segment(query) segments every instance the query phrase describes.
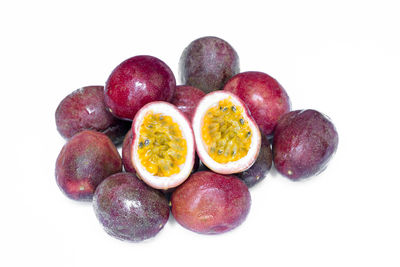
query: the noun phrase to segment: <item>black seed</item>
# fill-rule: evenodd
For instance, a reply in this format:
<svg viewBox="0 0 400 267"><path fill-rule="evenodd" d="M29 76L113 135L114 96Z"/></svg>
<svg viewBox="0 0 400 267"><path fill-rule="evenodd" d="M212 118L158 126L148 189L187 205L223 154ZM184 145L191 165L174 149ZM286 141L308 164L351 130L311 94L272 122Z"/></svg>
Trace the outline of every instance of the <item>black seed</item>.
<svg viewBox="0 0 400 267"><path fill-rule="evenodd" d="M243 126L244 122L244 119L240 119L239 121L241 125L242 124Z"/></svg>
<svg viewBox="0 0 400 267"><path fill-rule="evenodd" d="M219 109L222 110L222 106L220 106Z"/></svg>
<svg viewBox="0 0 400 267"><path fill-rule="evenodd" d="M153 128L153 125L149 124L151 125L148 125L148 128Z"/></svg>
<svg viewBox="0 0 400 267"><path fill-rule="evenodd" d="M237 153L236 152L234 149L232 152L232 156L233 156Z"/></svg>
<svg viewBox="0 0 400 267"><path fill-rule="evenodd" d="M234 113L236 111L236 107L234 106L231 107L231 108Z"/></svg>
<svg viewBox="0 0 400 267"><path fill-rule="evenodd" d="M224 107L223 110L225 112L229 109L226 107Z"/></svg>
<svg viewBox="0 0 400 267"><path fill-rule="evenodd" d="M146 139L144 143L146 147L147 146L148 146L150 142L149 139Z"/></svg>
<svg viewBox="0 0 400 267"><path fill-rule="evenodd" d="M250 137L251 136L251 132L248 132L247 135L247 137Z"/></svg>
<svg viewBox="0 0 400 267"><path fill-rule="evenodd" d="M224 152L222 150L218 150L218 154L220 155Z"/></svg>
<svg viewBox="0 0 400 267"><path fill-rule="evenodd" d="M139 148L143 148L143 144L144 146L143 142L140 142L139 144Z"/></svg>
<svg viewBox="0 0 400 267"><path fill-rule="evenodd" d="M165 118L163 116L159 116L159 119L162 120Z"/></svg>

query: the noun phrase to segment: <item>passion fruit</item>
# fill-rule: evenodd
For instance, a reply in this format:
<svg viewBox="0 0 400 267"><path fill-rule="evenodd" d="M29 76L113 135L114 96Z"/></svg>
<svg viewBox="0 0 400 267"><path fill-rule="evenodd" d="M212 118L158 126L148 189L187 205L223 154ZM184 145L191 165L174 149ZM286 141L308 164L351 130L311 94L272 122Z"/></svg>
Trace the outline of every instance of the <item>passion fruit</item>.
<svg viewBox="0 0 400 267"><path fill-rule="evenodd" d="M293 180L297 180L302 178L306 178L319 173L325 169L329 161L336 150L338 145L338 134L334 125L328 117L315 110L296 110L282 116L278 123L274 134L273 145L273 159L276 169L283 175Z"/></svg>
<svg viewBox="0 0 400 267"><path fill-rule="evenodd" d="M256 161L250 168L243 172L237 174L237 177L243 180L248 187L251 187L263 180L269 172L272 166L272 152L270 143L265 135L262 136L262 141L260 150L259 155Z"/></svg>
<svg viewBox="0 0 400 267"><path fill-rule="evenodd" d="M273 78L267 74L260 72L244 72L236 75L225 84L224 90L234 93L246 104L259 127L262 133L268 135L272 134L277 122L282 115L290 111L290 100L284 88Z"/></svg>
<svg viewBox="0 0 400 267"><path fill-rule="evenodd" d="M217 37L207 36L195 40L188 45L183 52L180 59L179 66L180 79L183 84L194 86L202 90L206 93L213 91L222 89L225 83L233 76L239 72L239 58L233 47L227 42Z"/></svg>
<svg viewBox="0 0 400 267"><path fill-rule="evenodd" d="M192 231L203 234L217 234L226 232L240 225L245 219L250 209L251 203L251 198L247 187L243 181L232 175L226 176L207 171L193 173L187 181L173 192L171 199L172 213L177 222L184 227Z"/></svg>
<svg viewBox="0 0 400 267"><path fill-rule="evenodd" d="M175 105L181 112L185 114L187 118L191 121L195 110L201 98L205 96L205 93L199 89L195 87L189 86L177 86L175 92L174 96L171 103Z"/></svg>
<svg viewBox="0 0 400 267"><path fill-rule="evenodd" d="M131 154L132 134L132 130L129 130L125 137L123 141L122 148L122 161L124 168L125 171L134 173L136 172L133 166L131 158Z"/></svg>
<svg viewBox="0 0 400 267"><path fill-rule="evenodd" d="M102 132L108 136L116 145L121 143L124 136L130 127L130 123L115 118L106 108L104 101L104 86L86 86L74 91L62 100L56 110L55 115L57 129L62 136L67 139L71 138L75 134L84 130L93 130Z"/></svg>
<svg viewBox="0 0 400 267"><path fill-rule="evenodd" d="M195 159L195 150L193 132L190 123L183 113L170 103L160 101L156 101L148 104L138 111L134 119L132 126L131 162L138 176L151 187L166 190L177 186L186 180L193 168Z"/></svg>
<svg viewBox="0 0 400 267"><path fill-rule="evenodd" d="M169 216L169 210L167 198L160 192L148 186L131 173L117 173L105 179L96 189L93 200L93 205L96 216L108 234L122 240L137 242L147 239L156 235L164 226L168 220Z"/></svg>
<svg viewBox="0 0 400 267"><path fill-rule="evenodd" d="M122 170L122 165L121 158L116 148L108 137L104 134L96 131L85 130L73 136L63 147L57 159L55 173L57 183L59 187L69 198L77 200L92 200L94 192L97 186L107 177Z"/></svg>
<svg viewBox="0 0 400 267"><path fill-rule="evenodd" d="M193 119L193 129L195 137L197 153L203 164L213 171L222 174L229 174L242 172L251 167L256 160L258 156L261 144L261 135L257 125L251 116L245 104L235 95L226 91L215 91L202 98L197 107Z"/></svg>
<svg viewBox="0 0 400 267"><path fill-rule="evenodd" d="M146 104L153 101L169 101L172 99L176 85L176 80L171 70L164 62L157 58L150 56L143 55L133 57L126 60L115 68L109 77L106 83L104 100L109 110L113 115L122 119L132 120L138 110Z"/></svg>

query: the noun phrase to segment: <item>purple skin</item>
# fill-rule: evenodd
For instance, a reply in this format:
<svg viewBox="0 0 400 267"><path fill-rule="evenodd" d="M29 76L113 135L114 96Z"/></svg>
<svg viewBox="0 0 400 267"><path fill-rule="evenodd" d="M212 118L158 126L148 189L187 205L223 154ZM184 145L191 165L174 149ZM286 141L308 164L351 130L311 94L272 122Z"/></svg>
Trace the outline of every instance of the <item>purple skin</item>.
<svg viewBox="0 0 400 267"><path fill-rule="evenodd" d="M131 154L132 134L132 130L129 130L124 139L122 146L122 160L125 172L137 173L132 163L131 158Z"/></svg>
<svg viewBox="0 0 400 267"><path fill-rule="evenodd" d="M95 131L85 130L73 136L63 147L57 159L55 173L57 183L60 189L70 198L76 200L88 201L92 200L94 192L97 186L107 177L122 170L122 163L121 158L115 146L105 134Z"/></svg>
<svg viewBox="0 0 400 267"><path fill-rule="evenodd" d="M170 68L162 61L157 58L150 56L135 56L124 61L113 70L106 83L104 99L109 111L116 117L127 120L132 120L138 110L146 104L155 101L171 101L176 85L176 80Z"/></svg>
<svg viewBox="0 0 400 267"><path fill-rule="evenodd" d="M247 187L243 181L232 175L222 175L214 173L210 171L201 171L193 174L180 186L172 193L171 201L172 207L172 213L176 220L184 227L192 231L202 234L220 234L232 230L241 224L246 218L251 206L251 198Z"/></svg>
<svg viewBox="0 0 400 267"><path fill-rule="evenodd" d="M259 155L255 163L247 170L241 173L237 174L238 178L242 179L249 188L253 186L263 180L269 172L271 168L272 164L272 152L270 144L266 136L264 134L262 137L262 142Z"/></svg>
<svg viewBox="0 0 400 267"><path fill-rule="evenodd" d="M226 82L233 76L239 72L239 58L236 52L230 44L220 38L208 36L209 37L203 37L193 41L186 47L181 56L179 64L179 71L181 82L186 85L194 86L202 90L206 93L213 91L222 89Z"/></svg>
<svg viewBox="0 0 400 267"><path fill-rule="evenodd" d="M286 114L280 119L276 127L273 142L273 159L276 169L283 175L293 180L297 180L315 175L323 171L326 167L329 161L336 150L338 145L338 134L333 124L328 117L315 110L297 110Z"/></svg>
<svg viewBox="0 0 400 267"><path fill-rule="evenodd" d="M267 135L271 135L273 132L277 122L282 115L290 111L290 100L284 88L272 77L265 73L252 71L250 72L244 72L236 75L228 81L224 88L224 90L231 92L238 96L246 105L249 109L253 118L254 118L263 134Z"/></svg>
<svg viewBox="0 0 400 267"><path fill-rule="evenodd" d="M182 86L182 85L176 87L174 96L171 102L173 104L183 113L184 113L190 122L192 121L192 118L196 108L201 98L205 96L205 93L201 90L195 87L189 86Z"/></svg>
<svg viewBox="0 0 400 267"><path fill-rule="evenodd" d="M168 220L169 216L169 210L167 198L160 192L148 186L131 173L117 173L107 178L98 186L93 199L93 203L95 214L107 233L121 240L137 242L153 237L162 229Z"/></svg>
<svg viewBox="0 0 400 267"><path fill-rule="evenodd" d="M77 133L86 130L93 130L105 133L113 142L116 145L120 144L124 136L130 127L130 123L115 118L106 108L104 101L104 86L87 86L76 90L63 99L60 103L55 113L56 124L59 132L64 138L68 139Z"/></svg>

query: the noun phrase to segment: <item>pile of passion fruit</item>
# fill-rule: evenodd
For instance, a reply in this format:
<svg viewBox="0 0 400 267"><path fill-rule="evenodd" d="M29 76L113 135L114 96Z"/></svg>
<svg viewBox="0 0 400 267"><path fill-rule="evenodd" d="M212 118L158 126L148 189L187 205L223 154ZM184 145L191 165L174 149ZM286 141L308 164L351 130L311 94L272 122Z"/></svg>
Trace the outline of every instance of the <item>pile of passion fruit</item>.
<svg viewBox="0 0 400 267"><path fill-rule="evenodd" d="M137 56L125 60L113 70L104 86L87 86L73 92L62 100L55 113L57 129L62 136L68 140L57 157L55 175L58 186L70 199L93 202L95 214L107 233L119 239L137 242L155 236L168 221L170 210L178 223L189 230L203 234L219 234L235 228L244 221L250 209L251 201L249 188L263 180L269 172L273 163L279 173L294 181L316 175L325 169L338 144L338 133L329 118L316 110L291 110L289 97L283 87L273 78L265 73L252 71L239 73L239 59L235 50L225 41L216 37L203 37L192 42L184 49L179 64L179 76L183 85L177 86L173 72L164 62L157 58L145 55ZM122 158L116 147L122 144Z"/></svg>

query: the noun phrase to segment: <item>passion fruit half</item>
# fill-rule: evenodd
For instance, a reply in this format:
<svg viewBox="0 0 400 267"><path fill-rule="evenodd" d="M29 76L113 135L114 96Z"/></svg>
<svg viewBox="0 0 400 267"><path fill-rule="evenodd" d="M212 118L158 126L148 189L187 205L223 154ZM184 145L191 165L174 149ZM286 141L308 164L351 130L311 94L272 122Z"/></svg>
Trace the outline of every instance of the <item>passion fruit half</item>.
<svg viewBox="0 0 400 267"><path fill-rule="evenodd" d="M251 167L256 160L258 156L261 144L261 135L258 126L250 114L245 104L235 95L226 91L215 91L202 98L197 107L194 116L192 125L195 137L197 153L202 163L215 172L222 174L229 174L242 172Z"/></svg>
<svg viewBox="0 0 400 267"><path fill-rule="evenodd" d="M138 176L151 187L164 190L175 187L185 181L192 171L195 159L195 151L193 131L189 122L185 115L175 106L169 103L161 101L157 101L148 104L138 111L133 121L132 128L131 160Z"/></svg>

